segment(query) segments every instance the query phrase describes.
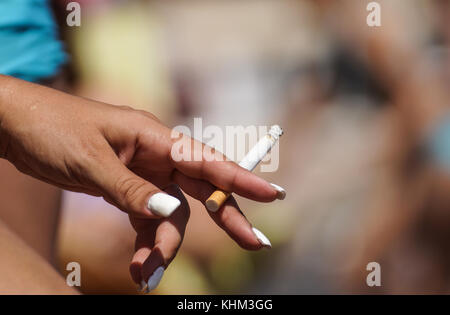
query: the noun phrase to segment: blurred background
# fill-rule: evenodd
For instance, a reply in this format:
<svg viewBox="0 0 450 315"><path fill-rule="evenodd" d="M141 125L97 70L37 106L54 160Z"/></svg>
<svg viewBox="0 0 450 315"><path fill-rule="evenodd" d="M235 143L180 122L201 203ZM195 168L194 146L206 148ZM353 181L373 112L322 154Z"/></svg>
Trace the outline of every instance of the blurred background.
<svg viewBox="0 0 450 315"><path fill-rule="evenodd" d="M269 237L273 246L271 251L248 252L239 248L212 222L199 202L190 199L192 214L180 252L167 271L155 294L237 294L366 293L448 293L450 289L450 205L449 128L441 128L449 114L450 52L450 2L433 0L376 1L381 5L381 27L369 27L366 22L368 1L340 0L194 0L184 1L82 0L82 27L68 27L65 22L67 1L57 0L52 2L61 25L62 36L71 55L70 76L72 93L114 104L124 104L150 111L171 127L181 124L192 127L194 117L201 117L204 125L281 125L286 132L280 141L280 166L277 172L259 175L287 189L287 199L269 204L261 204L237 198L249 220ZM90 294L109 293L136 294L136 289L128 273L128 265L133 253L134 234L125 215L100 199L76 193L65 193L58 247L62 274L68 262L78 261L82 268L82 292ZM366 284L367 263L380 262L382 287L369 288Z"/></svg>

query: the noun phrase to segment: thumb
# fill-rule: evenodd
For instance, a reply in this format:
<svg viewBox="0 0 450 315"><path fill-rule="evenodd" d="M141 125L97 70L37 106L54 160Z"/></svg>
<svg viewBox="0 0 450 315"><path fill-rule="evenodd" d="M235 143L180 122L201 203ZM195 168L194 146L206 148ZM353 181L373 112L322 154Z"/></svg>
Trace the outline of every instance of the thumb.
<svg viewBox="0 0 450 315"><path fill-rule="evenodd" d="M94 180L96 184L103 193L104 199L130 215L140 218L153 218L168 217L180 206L180 201L176 198L162 191L158 187L138 176L130 170L114 155L110 158L102 161L102 165L99 167Z"/></svg>

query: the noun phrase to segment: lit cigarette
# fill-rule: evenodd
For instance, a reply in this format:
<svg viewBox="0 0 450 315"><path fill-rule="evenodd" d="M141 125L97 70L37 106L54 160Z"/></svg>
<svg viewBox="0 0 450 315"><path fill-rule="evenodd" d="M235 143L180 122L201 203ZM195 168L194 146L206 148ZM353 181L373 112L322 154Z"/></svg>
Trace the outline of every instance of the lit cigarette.
<svg viewBox="0 0 450 315"><path fill-rule="evenodd" d="M270 128L268 133L262 138L258 142L247 154L238 165L250 171L252 171L266 155L276 143L281 135L284 133L280 126L275 125ZM215 190L206 201L206 208L210 211L215 212L220 208L230 195L231 193L220 190Z"/></svg>

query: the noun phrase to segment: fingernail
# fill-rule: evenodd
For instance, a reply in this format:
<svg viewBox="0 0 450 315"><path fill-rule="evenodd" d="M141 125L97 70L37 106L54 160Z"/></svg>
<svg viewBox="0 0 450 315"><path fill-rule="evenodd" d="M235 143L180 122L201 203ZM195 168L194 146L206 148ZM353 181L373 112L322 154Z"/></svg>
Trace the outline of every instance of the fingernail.
<svg viewBox="0 0 450 315"><path fill-rule="evenodd" d="M259 242L265 247L269 249L272 247L270 242L268 238L260 231L254 227L252 227L252 230Z"/></svg>
<svg viewBox="0 0 450 315"><path fill-rule="evenodd" d="M271 183L270 184L271 186L277 190L277 199L281 200L285 199L286 195L286 193L285 189L275 184Z"/></svg>
<svg viewBox="0 0 450 315"><path fill-rule="evenodd" d="M155 194L149 198L148 204L147 206L150 211L157 215L164 217L169 217L178 207L180 205L180 201L176 198L172 196L165 193L159 193Z"/></svg>
<svg viewBox="0 0 450 315"><path fill-rule="evenodd" d="M149 292L148 289L147 283L143 280L141 280L141 282L138 287L138 291L142 293L147 293Z"/></svg>
<svg viewBox="0 0 450 315"><path fill-rule="evenodd" d="M157 268L150 277L147 283L147 288L148 292L152 291L153 290L157 287L161 280L163 276L165 268L161 266Z"/></svg>

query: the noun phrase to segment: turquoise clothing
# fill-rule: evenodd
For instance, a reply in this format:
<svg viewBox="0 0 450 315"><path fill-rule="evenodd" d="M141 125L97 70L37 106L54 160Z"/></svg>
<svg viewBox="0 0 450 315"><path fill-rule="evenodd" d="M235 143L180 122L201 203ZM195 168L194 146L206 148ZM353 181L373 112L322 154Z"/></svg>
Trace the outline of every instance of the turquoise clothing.
<svg viewBox="0 0 450 315"><path fill-rule="evenodd" d="M429 152L431 153L432 158L436 164L445 169L450 173L450 112L441 119L431 135L428 145Z"/></svg>
<svg viewBox="0 0 450 315"><path fill-rule="evenodd" d="M0 0L0 73L35 82L55 76L63 65L67 62L68 58L62 43L58 38L58 33L57 26L54 20L51 9L46 0Z"/></svg>

